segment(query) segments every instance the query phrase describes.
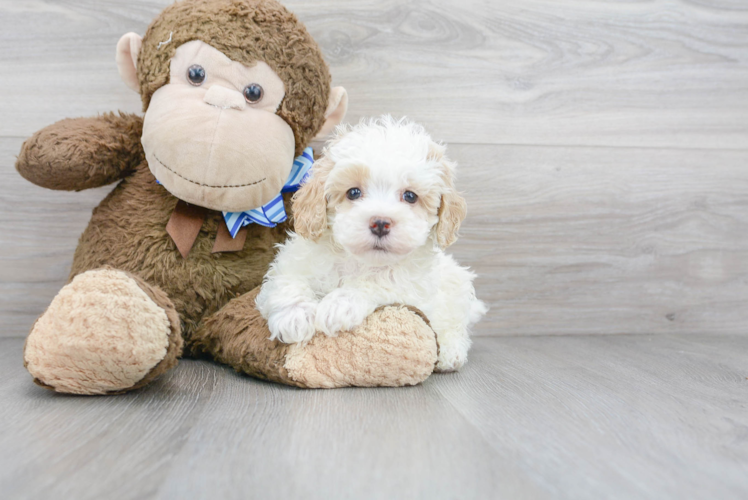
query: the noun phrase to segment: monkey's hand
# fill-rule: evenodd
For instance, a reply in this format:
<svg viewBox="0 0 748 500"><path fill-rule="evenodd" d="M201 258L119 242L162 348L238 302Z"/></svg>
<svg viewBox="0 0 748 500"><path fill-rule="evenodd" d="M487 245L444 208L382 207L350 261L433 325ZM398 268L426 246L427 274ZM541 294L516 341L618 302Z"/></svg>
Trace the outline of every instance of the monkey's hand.
<svg viewBox="0 0 748 500"><path fill-rule="evenodd" d="M119 180L135 169L145 158L140 141L142 133L143 119L137 115L108 113L97 117L86 118L64 119L37 132L23 144L16 163L16 169L24 178L40 186L57 190L80 190L102 186Z"/></svg>

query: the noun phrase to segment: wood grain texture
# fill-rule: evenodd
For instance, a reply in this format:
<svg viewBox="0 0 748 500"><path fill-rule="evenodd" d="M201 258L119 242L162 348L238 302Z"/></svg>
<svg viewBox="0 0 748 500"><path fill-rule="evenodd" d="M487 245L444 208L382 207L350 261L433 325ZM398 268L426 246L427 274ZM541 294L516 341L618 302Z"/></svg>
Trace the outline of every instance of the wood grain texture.
<svg viewBox="0 0 748 500"><path fill-rule="evenodd" d="M748 142L748 4L736 1L703 2L683 1L632 2L576 0L528 0L521 2L478 0L448 1L367 0L352 2L333 0L286 0L287 4L304 22L323 47L336 83L350 89L351 119L388 112L411 117L426 124L437 136L449 142L501 144L607 145L745 149ZM26 136L50 122L69 116L84 116L115 109L139 111L139 98L119 82L114 62L114 48L119 35L131 30L142 34L150 21L171 0L62 0L57 2L1 0L0 52L4 75L0 87L6 119L0 125L0 136Z"/></svg>
<svg viewBox="0 0 748 500"><path fill-rule="evenodd" d="M422 386L400 389L299 390L244 378L223 367L200 361L186 361L154 386L136 393L115 397L64 397L34 387L20 362L21 339L0 339L0 485L6 498L326 498L551 498L736 499L748 496L748 453L745 431L748 426L748 336L661 336L478 338L466 368L459 374L433 376Z"/></svg>
<svg viewBox="0 0 748 500"><path fill-rule="evenodd" d="M748 333L748 152L703 150L682 151L623 148L579 148L506 146L452 145L447 152L460 163L458 185L469 201L469 215L458 241L450 250L460 262L478 272L477 292L492 308L477 330L478 335L661 333ZM78 193L52 192L30 185L12 170L12 155L20 148L21 139L0 139L0 183L4 192L0 200L0 234L13 235L0 249L0 314L5 320L0 336L23 336L66 280L77 239L87 223L91 210L111 187Z"/></svg>
<svg viewBox="0 0 748 500"><path fill-rule="evenodd" d="M744 498L748 493L748 448L746 438L748 419L748 352L747 337L662 335L658 336L586 336L480 339L472 352L472 369L431 386L469 420L496 449L512 452L521 470L558 498Z"/></svg>
<svg viewBox="0 0 748 500"><path fill-rule="evenodd" d="M453 251L459 261L478 271L477 291L493 308L477 330L482 335L661 333L748 333L748 152L701 150L684 151L625 148L583 148L453 145L450 153L461 163L459 185L466 193L470 213Z"/></svg>

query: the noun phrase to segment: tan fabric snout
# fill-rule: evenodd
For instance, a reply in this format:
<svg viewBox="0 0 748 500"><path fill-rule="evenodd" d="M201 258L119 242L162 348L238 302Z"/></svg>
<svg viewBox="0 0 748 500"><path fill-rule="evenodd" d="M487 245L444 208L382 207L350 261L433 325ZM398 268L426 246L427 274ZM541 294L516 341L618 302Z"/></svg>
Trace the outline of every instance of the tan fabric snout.
<svg viewBox="0 0 748 500"><path fill-rule="evenodd" d="M161 88L152 96L150 108L144 119L142 142L150 170L166 189L178 198L189 203L214 210L235 212L257 208L270 201L280 192L291 170L294 159L294 137L291 127L274 113L253 108L241 111L206 105L204 101L205 94L200 95L187 85L169 85Z"/></svg>
<svg viewBox="0 0 748 500"><path fill-rule="evenodd" d="M223 109L230 109L242 110L245 108L246 102L244 96L238 91L229 89L219 85L214 85L209 88L204 97L204 102L210 105Z"/></svg>

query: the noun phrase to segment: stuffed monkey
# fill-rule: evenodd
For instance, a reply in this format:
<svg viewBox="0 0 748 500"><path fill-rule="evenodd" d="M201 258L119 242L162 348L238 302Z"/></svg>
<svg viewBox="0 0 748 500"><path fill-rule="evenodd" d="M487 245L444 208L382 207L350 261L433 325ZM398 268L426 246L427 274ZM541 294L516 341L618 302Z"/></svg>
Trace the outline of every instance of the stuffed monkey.
<svg viewBox="0 0 748 500"><path fill-rule="evenodd" d="M376 311L359 328L332 338L318 333L308 344L285 344L269 340L267 325L254 307L255 296L279 243L293 230L290 197L314 159L307 145L316 137L323 137L342 120L348 103L344 88L330 86L331 78L319 48L298 19L274 0L183 0L169 6L152 22L143 38L131 32L122 37L117 46L117 62L121 78L142 97L144 117L119 113L90 118L66 119L39 131L24 143L15 167L23 177L40 186L60 190L80 190L119 182L94 211L75 251L70 279L32 328L24 348L24 363L37 384L59 392L81 394L116 394L142 387L176 365L180 357L208 357L251 376L302 387L384 386L413 385L426 379L433 370L437 354L436 340L426 318L415 309L395 304Z"/></svg>

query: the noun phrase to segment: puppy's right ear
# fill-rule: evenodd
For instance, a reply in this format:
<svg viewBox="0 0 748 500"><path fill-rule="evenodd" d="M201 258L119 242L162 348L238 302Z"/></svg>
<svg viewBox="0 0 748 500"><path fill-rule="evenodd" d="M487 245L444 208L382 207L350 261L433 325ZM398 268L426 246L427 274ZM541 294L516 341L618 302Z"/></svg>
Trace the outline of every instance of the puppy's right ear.
<svg viewBox="0 0 748 500"><path fill-rule="evenodd" d="M467 207L464 199L454 187L456 164L447 158L445 154L446 148L442 145L432 142L430 146L429 158L438 162L444 184L444 191L441 197L441 202L438 212L438 221L435 228L436 241L441 249L445 249L456 241L459 228L467 213Z"/></svg>
<svg viewBox="0 0 748 500"><path fill-rule="evenodd" d="M314 163L311 175L307 182L302 185L292 198L293 203L292 207L293 211L294 227L297 234L304 238L315 240L319 239L327 226L327 203L325 191L325 183L332 166L332 162L324 157Z"/></svg>

